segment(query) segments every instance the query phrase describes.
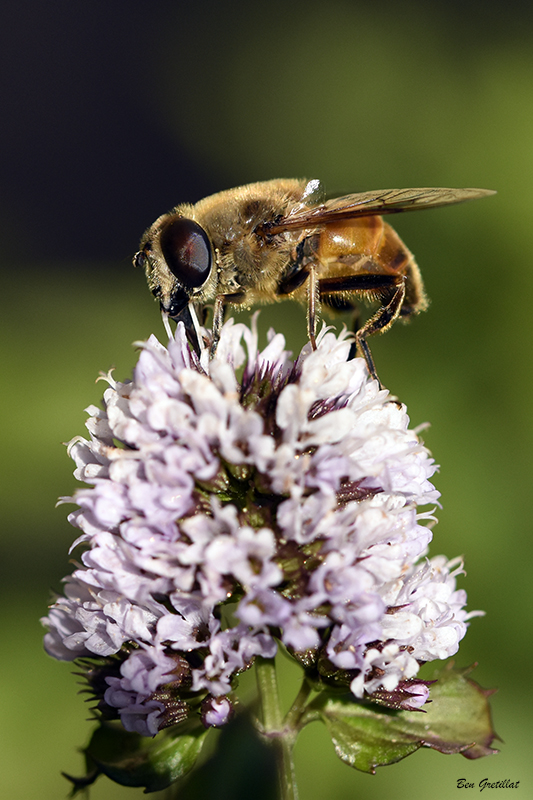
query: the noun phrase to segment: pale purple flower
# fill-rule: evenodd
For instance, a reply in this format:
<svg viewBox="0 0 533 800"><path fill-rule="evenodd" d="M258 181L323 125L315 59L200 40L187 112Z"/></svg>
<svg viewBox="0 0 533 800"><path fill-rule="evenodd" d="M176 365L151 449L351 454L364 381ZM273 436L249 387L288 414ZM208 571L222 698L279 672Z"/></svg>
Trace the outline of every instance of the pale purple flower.
<svg viewBox="0 0 533 800"><path fill-rule="evenodd" d="M233 707L230 701L227 697L216 698L208 695L202 703L201 708L201 716L203 724L206 728L213 727L222 727L227 723L233 714Z"/></svg>
<svg viewBox="0 0 533 800"><path fill-rule="evenodd" d="M373 701L391 708L413 711L426 711L422 707L428 700L430 693L430 685L437 681L422 681L414 679L400 680L392 692L384 689L379 689L372 694Z"/></svg>
<svg viewBox="0 0 533 800"><path fill-rule="evenodd" d="M125 728L148 735L197 711L206 725L223 725L230 717L233 680L259 656L273 658L279 641L325 676L342 673L355 696L397 690L413 695L411 706L424 703L428 693L409 689L421 662L453 656L466 630L465 593L455 589L461 563L425 558L432 531L424 524L439 496L430 480L437 467L409 423L407 412L370 378L363 359L348 360L351 340L347 334L321 333L316 352L308 344L293 362L280 334L271 333L266 348L259 352L256 329L230 321L224 325L215 357L191 350L181 323L165 348L152 336L143 348L131 382L119 383L109 373L102 408L89 407L89 441L78 436L69 445L78 479L88 485L69 500L79 507L68 518L82 532L74 546L84 545L80 565L66 581L65 594L50 609L45 645L49 655L66 660L105 657L110 663L98 673L108 687L99 703L120 716Z"/></svg>

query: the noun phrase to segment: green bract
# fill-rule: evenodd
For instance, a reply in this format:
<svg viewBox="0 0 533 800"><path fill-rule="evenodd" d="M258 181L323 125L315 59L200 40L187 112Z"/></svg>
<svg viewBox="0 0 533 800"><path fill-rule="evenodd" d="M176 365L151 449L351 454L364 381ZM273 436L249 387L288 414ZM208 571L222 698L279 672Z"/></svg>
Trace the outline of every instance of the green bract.
<svg viewBox="0 0 533 800"><path fill-rule="evenodd" d="M191 770L201 750L208 732L200 724L192 725L187 722L161 732L157 737L149 739L138 734L128 732L118 723L102 722L93 734L89 744L85 750L87 773L84 778L78 779L67 776L74 784L72 796L92 783L102 774L123 786L144 787L146 792L154 792L166 788Z"/></svg>

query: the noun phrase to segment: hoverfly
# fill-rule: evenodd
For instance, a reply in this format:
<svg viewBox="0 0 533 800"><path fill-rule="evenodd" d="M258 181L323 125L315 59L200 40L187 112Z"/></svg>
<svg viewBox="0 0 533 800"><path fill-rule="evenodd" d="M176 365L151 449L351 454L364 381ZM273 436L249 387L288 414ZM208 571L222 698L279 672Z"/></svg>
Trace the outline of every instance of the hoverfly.
<svg viewBox="0 0 533 800"><path fill-rule="evenodd" d="M176 320L186 312L188 305L214 303L212 353L216 349L226 306L253 306L291 298L307 304L307 329L312 348L316 348L316 332L321 306L357 312L357 301L376 301L379 307L355 333L356 350L365 358L370 374L378 379L367 340L370 335L388 330L397 318L407 319L425 309L427 302L419 269L411 253L391 226L382 220L383 215L457 203L494 194L491 190L474 189L423 188L378 190L352 194L325 201L319 180L277 179L223 191L203 199L194 205L182 204L158 218L144 234L133 264L145 269L149 287L169 317Z"/></svg>

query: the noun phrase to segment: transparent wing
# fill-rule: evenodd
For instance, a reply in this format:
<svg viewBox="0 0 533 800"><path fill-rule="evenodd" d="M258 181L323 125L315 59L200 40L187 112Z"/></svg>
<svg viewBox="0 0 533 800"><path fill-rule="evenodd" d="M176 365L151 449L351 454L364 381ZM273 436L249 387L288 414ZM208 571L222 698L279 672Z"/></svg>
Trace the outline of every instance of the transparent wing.
<svg viewBox="0 0 533 800"><path fill-rule="evenodd" d="M446 188L412 188L410 189L399 189L377 190L342 196L310 208L300 209L272 223L268 223L263 226L264 232L274 234L287 230L314 227L345 219L376 215L381 215L397 213L425 208L431 208L454 204L495 194L492 190L469 188L460 189Z"/></svg>

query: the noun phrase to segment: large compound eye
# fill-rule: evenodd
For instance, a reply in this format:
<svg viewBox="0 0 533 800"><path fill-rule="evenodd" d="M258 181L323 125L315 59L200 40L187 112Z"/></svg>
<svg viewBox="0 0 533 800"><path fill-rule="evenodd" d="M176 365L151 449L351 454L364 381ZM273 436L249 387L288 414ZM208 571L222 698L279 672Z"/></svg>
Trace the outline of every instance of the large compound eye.
<svg viewBox="0 0 533 800"><path fill-rule="evenodd" d="M160 235L160 246L167 265L170 270L182 285L188 288L195 288L200 286L207 280L211 268L212 258L211 244L205 230L198 224L192 220L180 217L173 217L163 228Z"/></svg>

